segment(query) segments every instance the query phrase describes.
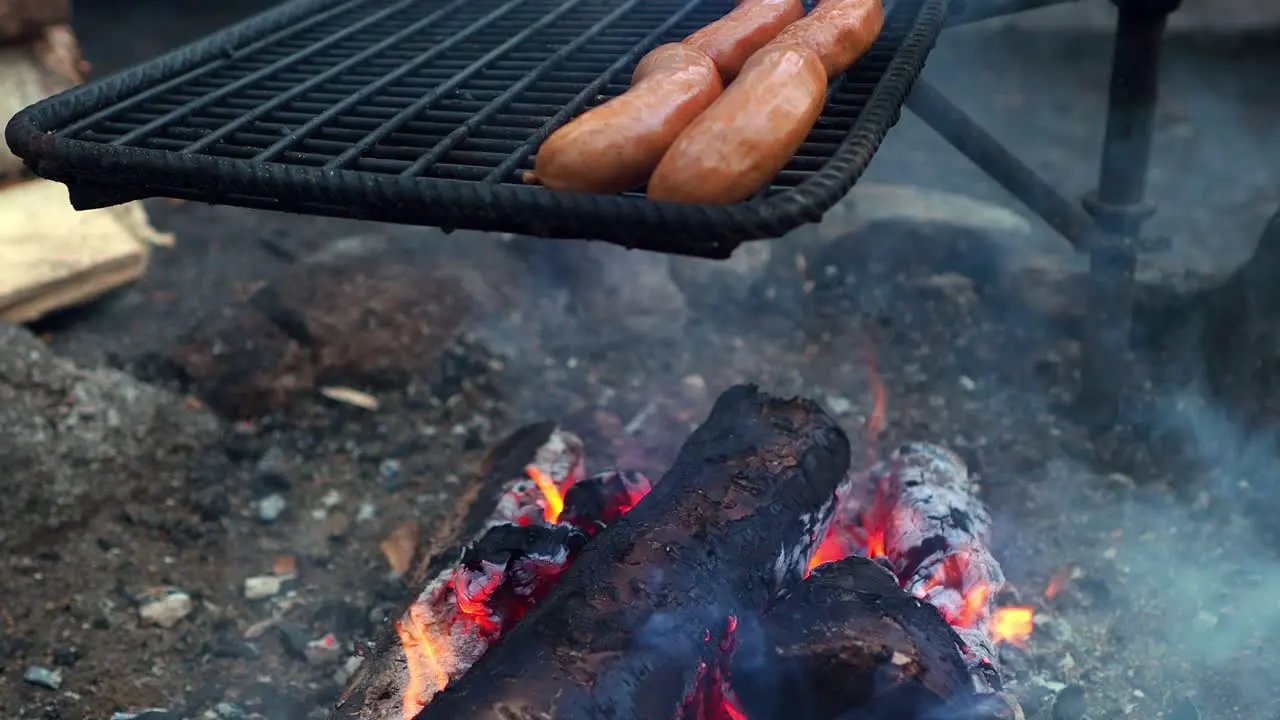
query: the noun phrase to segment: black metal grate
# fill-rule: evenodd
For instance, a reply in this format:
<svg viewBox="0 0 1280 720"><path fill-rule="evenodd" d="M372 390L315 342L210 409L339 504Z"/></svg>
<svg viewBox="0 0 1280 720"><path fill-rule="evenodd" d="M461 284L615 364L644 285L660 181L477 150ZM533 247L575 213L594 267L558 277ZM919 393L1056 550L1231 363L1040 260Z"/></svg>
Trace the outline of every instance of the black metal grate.
<svg viewBox="0 0 1280 720"><path fill-rule="evenodd" d="M835 87L822 117L795 158L764 194L749 202L722 208L651 203L640 196L601 197L565 194L526 186L519 180L543 138L573 116L625 90L637 59L659 43L679 40L730 10L728 0L297 0L230 30L129 72L38 104L17 116L6 131L9 143L39 174L69 184L73 202L82 209L159 195L318 214L563 237L587 237L673 252L723 256L743 240L773 236L818 217L855 182L893 121L945 17L946 0L891 0L884 30L871 51Z"/></svg>

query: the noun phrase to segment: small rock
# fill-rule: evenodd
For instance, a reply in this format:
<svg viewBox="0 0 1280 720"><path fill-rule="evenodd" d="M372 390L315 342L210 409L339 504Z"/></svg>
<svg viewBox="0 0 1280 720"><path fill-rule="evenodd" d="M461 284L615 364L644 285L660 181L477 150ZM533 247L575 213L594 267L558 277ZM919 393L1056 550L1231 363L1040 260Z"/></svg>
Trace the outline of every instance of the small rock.
<svg viewBox="0 0 1280 720"><path fill-rule="evenodd" d="M328 662L335 662L341 654L342 647L333 633L328 633L321 637L307 642L303 649L304 656L310 664L320 664Z"/></svg>
<svg viewBox="0 0 1280 720"><path fill-rule="evenodd" d="M1085 715L1087 708L1087 702L1085 693L1082 687L1078 685L1071 685L1059 692L1054 704L1052 715L1052 720L1081 720Z"/></svg>
<svg viewBox="0 0 1280 720"><path fill-rule="evenodd" d="M46 688L52 690L57 690L61 688L63 680L61 670L50 670L46 668L38 666L28 666L23 673L23 680L28 683Z"/></svg>
<svg viewBox="0 0 1280 720"><path fill-rule="evenodd" d="M853 408L853 403L848 399L842 396L836 395L828 395L825 400L828 409L836 416L841 416L849 414Z"/></svg>
<svg viewBox="0 0 1280 720"><path fill-rule="evenodd" d="M332 677L335 683L340 686L345 686L350 679L359 668L363 662L363 658L353 655L348 657L344 664L335 671Z"/></svg>
<svg viewBox="0 0 1280 720"><path fill-rule="evenodd" d="M702 375L698 374L692 374L682 378L682 384L686 390L692 394L699 396L705 394L707 387L706 382Z"/></svg>
<svg viewBox="0 0 1280 720"><path fill-rule="evenodd" d="M219 720L243 720L246 716L246 712L234 704L227 702L219 702L212 708L213 716Z"/></svg>
<svg viewBox="0 0 1280 720"><path fill-rule="evenodd" d="M347 512L337 512L327 517L324 522L323 527L323 531L326 538L333 539L340 539L346 536L352 523L352 518Z"/></svg>
<svg viewBox="0 0 1280 720"><path fill-rule="evenodd" d="M402 488L404 484L404 480L401 471L401 464L399 460L389 458L382 460L378 467L378 472L382 482L383 489L388 492L394 492Z"/></svg>
<svg viewBox="0 0 1280 720"><path fill-rule="evenodd" d="M54 663L60 666L69 668L74 666L83 656L82 650L75 646L63 647L55 648L52 654L52 658Z"/></svg>
<svg viewBox="0 0 1280 720"><path fill-rule="evenodd" d="M272 493L259 500L257 506L258 516L261 521L268 524L276 522L283 513L287 506L287 501L284 495L280 493Z"/></svg>
<svg viewBox="0 0 1280 720"><path fill-rule="evenodd" d="M140 605L138 610L140 619L145 623L168 629L173 627L193 611L194 605L190 596L178 588L170 587L157 587L144 592L138 599Z"/></svg>
<svg viewBox="0 0 1280 720"><path fill-rule="evenodd" d="M359 506L355 518L355 522L366 522L375 518L377 513L375 504L369 502L362 502Z"/></svg>
<svg viewBox="0 0 1280 720"><path fill-rule="evenodd" d="M251 643L241 639L229 633L223 633L212 638L205 646L205 650L213 657L242 659L249 660L256 659L259 655L257 648Z"/></svg>
<svg viewBox="0 0 1280 720"><path fill-rule="evenodd" d="M286 586L293 578L290 576L270 575L247 577L244 584L244 597L251 601L261 600L275 596L284 590Z"/></svg>
<svg viewBox="0 0 1280 720"><path fill-rule="evenodd" d="M331 509L339 505L342 501L341 493L338 490L330 488L321 499L321 505L327 509Z"/></svg>
<svg viewBox="0 0 1280 720"><path fill-rule="evenodd" d="M292 488L293 483L287 470L287 461L282 451L278 448L271 448L262 457L256 465L254 479L255 490L265 495L286 492Z"/></svg>
<svg viewBox="0 0 1280 720"><path fill-rule="evenodd" d="M156 708L151 708L133 712L116 712L111 715L110 720L178 720L178 715L169 710Z"/></svg>
<svg viewBox="0 0 1280 720"><path fill-rule="evenodd" d="M302 628L296 624L287 620L281 620L275 624L280 635L281 643L286 653L300 660L308 660L307 647L310 642Z"/></svg>

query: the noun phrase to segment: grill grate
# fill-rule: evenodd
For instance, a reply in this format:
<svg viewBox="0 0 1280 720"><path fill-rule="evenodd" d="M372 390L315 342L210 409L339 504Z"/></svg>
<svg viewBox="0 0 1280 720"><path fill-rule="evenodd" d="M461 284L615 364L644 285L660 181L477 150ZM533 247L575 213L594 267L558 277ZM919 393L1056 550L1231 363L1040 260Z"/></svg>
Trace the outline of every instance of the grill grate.
<svg viewBox="0 0 1280 720"><path fill-rule="evenodd" d="M891 125L941 26L948 0L890 0L884 30L874 46L834 88L821 118L794 159L765 192L748 202L726 207L683 206L650 202L637 194L612 197L573 195L523 185L520 178L544 137L579 113L625 91L637 60L657 44L679 40L729 11L731 0L296 0L211 38L132 70L35 105L13 119L5 137L39 175L67 183L77 208L99 207L141 197L164 196L316 214L558 237L594 238L670 252L723 256L744 240L775 236L819 217L853 185Z"/></svg>

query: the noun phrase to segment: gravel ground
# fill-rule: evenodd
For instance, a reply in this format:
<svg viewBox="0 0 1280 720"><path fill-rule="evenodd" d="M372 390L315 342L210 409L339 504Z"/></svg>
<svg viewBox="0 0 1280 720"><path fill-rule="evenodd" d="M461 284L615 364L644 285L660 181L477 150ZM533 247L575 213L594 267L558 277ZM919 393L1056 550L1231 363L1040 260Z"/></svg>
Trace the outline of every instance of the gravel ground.
<svg viewBox="0 0 1280 720"><path fill-rule="evenodd" d="M552 417L587 440L591 464L660 470L721 390L740 381L817 398L856 435L868 407L864 345L873 344L889 397L888 443L926 439L959 449L979 471L998 532L996 548L1020 600L1039 607L1037 630L1027 648L1005 648L1006 673L1032 718L1268 718L1280 716L1269 669L1280 659L1275 450L1269 430L1237 422L1238 411L1201 393L1201 346L1146 349L1133 362L1139 376L1123 427L1092 436L1070 419L1080 349L1067 329L1028 312L956 258L958 245L941 236L930 253L895 253L895 245L919 238L905 228L880 228L818 252L798 236L775 244L770 266L740 276L730 269L677 295L661 261L594 246L536 243L155 201L154 222L179 237L176 249L159 251L146 279L96 305L41 324L35 337L7 327L0 345L0 463L0 555L7 598L0 606L0 717L106 719L116 711L167 708L167 717L322 718L352 646L373 632L404 595L377 546L403 520L430 527L489 445L524 421ZM1192 128L1211 127L1230 104L1232 131L1180 134L1169 110L1154 190L1187 247L1219 237L1254 238L1277 199L1275 169L1256 162L1278 142L1273 128L1246 119L1275 109L1275 95L1251 68L1276 56L1187 42L1170 48L1170 83L1218 91L1188 110ZM1098 135L1104 41L1090 37L983 35L968 30L942 45L929 73L978 116L1011 113L1010 143L1073 191L1090 186ZM944 187L994 199L1000 194L914 121L906 120L872 166L874 179ZM378 399L376 412L319 397L323 385L354 386ZM395 289L432 287L425 316L401 311ZM349 260L354 281L308 285L315 272ZM268 388L268 407L252 414L229 387ZM100 68L154 52L102 44ZM270 587L291 570L295 576L263 599L246 598L246 579ZM308 290L343 311L308 315ZM676 276L703 277L707 265L679 260ZM955 69L982 46L983 72ZM1200 182L1183 182L1186 164L1202 169ZM126 37L115 25L93 38ZM315 642L332 632L336 650Z"/></svg>

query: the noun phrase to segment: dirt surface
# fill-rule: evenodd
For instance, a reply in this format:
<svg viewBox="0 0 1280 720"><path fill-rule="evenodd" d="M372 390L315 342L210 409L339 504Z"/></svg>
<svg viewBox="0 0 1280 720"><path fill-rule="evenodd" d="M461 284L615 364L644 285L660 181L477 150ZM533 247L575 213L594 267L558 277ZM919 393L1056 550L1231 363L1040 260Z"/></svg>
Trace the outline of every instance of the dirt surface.
<svg viewBox="0 0 1280 720"><path fill-rule="evenodd" d="M997 551L1022 599L1041 608L1037 633L1028 649L1007 648L1008 678L1034 711L1050 712L1053 691L1082 687L1091 717L1184 717L1188 701L1212 718L1270 718L1278 709L1257 668L1275 648L1276 619L1265 583L1275 581L1275 549L1255 522L1274 510L1269 448L1232 423L1222 407L1196 408L1178 373L1153 375L1126 429L1092 438L1063 411L1074 387L1078 349L1072 338L1031 316L1009 313L1006 299L981 283L927 262L878 262L899 238L890 227L874 233L806 258L804 277L790 261L741 279L753 289L735 310L703 311L692 301L682 333L640 341L617 330L624 318L588 312L533 269L574 248L464 237L457 244L359 238L340 245L400 270L456 279L432 285L423 300L470 311L449 321L457 330L439 355L406 365L390 383L354 371L344 381L378 399L376 412L320 397L317 382L271 400L267 415L221 423L188 394L194 386L174 358L191 356L211 321L190 316L170 341L147 334L112 356L152 385L112 370L78 370L11 328L4 373L8 431L1 449L7 466L27 469L6 474L3 547L8 577L0 703L8 717L106 718L117 708L167 707L175 717L320 717L339 686L334 675L402 597L377 544L404 520L430 525L447 507L460 475L474 471L484 446L528 419L552 417L587 439L592 469L615 464L659 472L719 391L741 380L816 397L857 435L868 404L863 348L871 340L891 399L886 444L921 438L957 448L981 474L999 534ZM226 324L257 308L264 291L287 283L304 265L331 261L333 249L275 272L276 280L250 295L232 293L208 314ZM167 629L142 621L140 613L168 597L156 587L190 596L191 611ZM249 363L273 378L289 374L241 348L206 344L211 365ZM297 577L266 599L247 600L245 581L277 570L296 561ZM59 691L20 681L31 665L63 673ZM376 315L388 292L367 297L354 317L377 318L394 337L394 318ZM128 294L151 298L166 280L162 266ZM478 302L495 286L520 300L520 310ZM183 206L161 212L170 227L185 214L205 219L212 210ZM72 348L86 336L72 326L53 334L53 344ZM164 308L164 300L148 299L127 310L140 318ZM1069 580L1051 602L1041 598L1055 572ZM597 259L635 267L620 250ZM307 646L333 632L337 650ZM592 278L584 279L573 297L591 297ZM303 342L301 352L314 359L322 346ZM188 240L174 254L203 252Z"/></svg>
<svg viewBox="0 0 1280 720"><path fill-rule="evenodd" d="M926 252L901 253L901 243L927 241L904 228L878 227L816 251L799 236L774 244L771 261L733 270L682 260L669 275L666 261L592 245L530 242L156 201L150 205L156 224L179 237L176 249L158 251L147 278L94 306L0 338L0 585L0 718L96 719L159 708L138 718L321 718L355 649L377 630L405 592L377 546L402 521L431 528L488 445L525 421L552 418L585 437L593 470L613 464L659 472L720 391L737 381L816 398L857 435L869 407L864 347L874 347L890 402L884 448L908 439L938 442L960 451L980 474L997 530L996 550L1016 591L1001 600L1037 606L1037 630L1027 648L1005 648L1006 676L1032 718L1268 719L1280 715L1270 678L1280 655L1276 456L1269 413L1239 406L1257 400L1237 387L1228 405L1209 393L1200 334L1166 334L1132 361L1137 376L1121 428L1093 435L1071 419L1079 350L1071 329L1025 311L975 264L962 239L939 232ZM1086 102L1032 102L1035 72L1066 72L1079 57L1097 64L1097 40L1012 43L990 65L1028 63L1026 98L1000 100L1008 88L988 84L965 104L1038 109L1055 141L1034 149L1036 166L1083 190L1092 172L1101 84L1071 86ZM1232 173L1217 164L1208 194L1162 175L1155 188L1172 200L1162 223L1254 238L1275 199L1266 168ZM910 122L897 130L872 169L877 177L993 193ZM335 402L319 392L335 386L365 392ZM1181 54L1189 83L1213 81L1194 74L1195 54ZM1212 145L1188 143L1185 158L1211 157ZM333 267L335 254L351 260L349 274L312 271ZM1013 143L1035 146L1034 122ZM1273 364L1274 344L1252 349ZM418 290L423 308L405 308Z"/></svg>

